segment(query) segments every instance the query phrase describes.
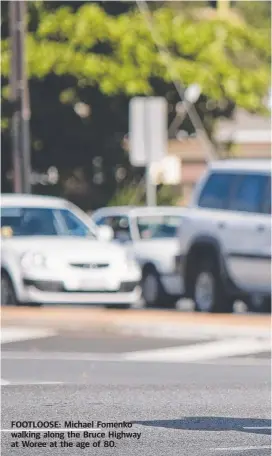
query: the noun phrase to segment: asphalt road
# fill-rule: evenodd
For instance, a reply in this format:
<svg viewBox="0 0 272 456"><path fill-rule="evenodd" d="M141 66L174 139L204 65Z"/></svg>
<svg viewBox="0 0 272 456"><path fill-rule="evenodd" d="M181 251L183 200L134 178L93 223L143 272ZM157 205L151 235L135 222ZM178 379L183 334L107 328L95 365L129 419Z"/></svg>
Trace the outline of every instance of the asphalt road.
<svg viewBox="0 0 272 456"><path fill-rule="evenodd" d="M154 338L95 332L79 331L60 331L56 333L36 335L30 331L26 337L22 327L9 334L9 328L2 344L2 377L7 381L2 383L2 429L7 430L2 432L2 455L7 456L87 455L146 456L190 456L233 455L263 456L270 455L271 424L270 419L270 351L249 353L207 360L203 347L209 345L211 352L218 343L233 344L233 337L222 341L218 338L203 336L174 339ZM58 429L51 430L60 434L51 434L50 438L37 439L37 433L30 437L11 436L11 421L41 421L58 420L62 430L66 421L94 422L95 429L99 420L103 422L132 422L132 428L118 428L113 431L133 433L131 437L111 438L107 434L114 429L104 429L105 437L84 438L81 430L79 438L68 438L67 428L62 436ZM156 352L165 353L169 359L177 350L180 357L191 347L203 354L201 359L190 362L179 362L178 358L166 362L166 356L156 360ZM46 443L46 447L22 448L23 441ZM114 447L104 447L110 439ZM100 440L100 447L92 446ZM11 447L17 442L19 447ZM129 353L130 357L122 356Z"/></svg>

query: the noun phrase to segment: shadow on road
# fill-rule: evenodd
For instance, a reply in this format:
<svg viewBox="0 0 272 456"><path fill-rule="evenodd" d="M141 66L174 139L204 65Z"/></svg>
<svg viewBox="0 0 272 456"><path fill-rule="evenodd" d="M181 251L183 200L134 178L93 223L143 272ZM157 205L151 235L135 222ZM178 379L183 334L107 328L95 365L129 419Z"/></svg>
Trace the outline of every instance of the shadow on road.
<svg viewBox="0 0 272 456"><path fill-rule="evenodd" d="M271 435L271 421L267 419L236 418L226 417L185 417L181 419L165 420L139 421L135 421L134 424L140 424L144 426L162 427L172 429L199 431L235 431Z"/></svg>

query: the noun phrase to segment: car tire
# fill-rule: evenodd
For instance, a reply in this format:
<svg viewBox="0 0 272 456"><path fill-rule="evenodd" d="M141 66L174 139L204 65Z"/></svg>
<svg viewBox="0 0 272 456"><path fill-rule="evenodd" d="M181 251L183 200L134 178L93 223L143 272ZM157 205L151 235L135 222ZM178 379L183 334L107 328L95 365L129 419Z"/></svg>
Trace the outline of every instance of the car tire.
<svg viewBox="0 0 272 456"><path fill-rule="evenodd" d="M116 310L130 309L132 307L131 304L127 303L128 304L105 304L104 308L105 307L107 309L118 309Z"/></svg>
<svg viewBox="0 0 272 456"><path fill-rule="evenodd" d="M248 311L252 312L261 313L271 313L271 297L267 297L261 298L260 299L250 296L245 299L245 304L247 305Z"/></svg>
<svg viewBox="0 0 272 456"><path fill-rule="evenodd" d="M229 313L233 311L234 300L227 293L221 278L216 262L215 262L208 259L200 261L199 265L194 269L192 280L192 287L194 306L195 311L201 312L218 313Z"/></svg>
<svg viewBox="0 0 272 456"><path fill-rule="evenodd" d="M145 304L145 307L150 308L156 307L162 304L162 297L163 291L161 283L158 275L154 268L148 268L145 270L143 270L142 279L142 298Z"/></svg>
<svg viewBox="0 0 272 456"><path fill-rule="evenodd" d="M5 271L1 271L1 305L6 306L14 306L18 305L18 302L16 296L15 290L12 282L9 276Z"/></svg>
<svg viewBox="0 0 272 456"><path fill-rule="evenodd" d="M29 303L25 303L24 305L30 307L37 307L35 308L39 307L42 307L43 305L42 303L36 302L27 302Z"/></svg>
<svg viewBox="0 0 272 456"><path fill-rule="evenodd" d="M144 302L146 308L151 308L158 307L163 308L167 307L168 308L175 307L178 297L173 296L166 293L161 282L160 277L155 268L150 268L143 270L142 279L142 298Z"/></svg>

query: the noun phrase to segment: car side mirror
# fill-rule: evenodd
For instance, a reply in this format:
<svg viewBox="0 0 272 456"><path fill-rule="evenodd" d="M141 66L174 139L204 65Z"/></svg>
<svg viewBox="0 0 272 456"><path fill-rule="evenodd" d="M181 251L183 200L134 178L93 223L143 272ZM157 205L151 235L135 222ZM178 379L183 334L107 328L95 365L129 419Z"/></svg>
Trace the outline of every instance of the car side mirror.
<svg viewBox="0 0 272 456"><path fill-rule="evenodd" d="M108 226L104 225L98 227L98 236L99 240L108 242L112 241L114 237L114 233L112 228Z"/></svg>

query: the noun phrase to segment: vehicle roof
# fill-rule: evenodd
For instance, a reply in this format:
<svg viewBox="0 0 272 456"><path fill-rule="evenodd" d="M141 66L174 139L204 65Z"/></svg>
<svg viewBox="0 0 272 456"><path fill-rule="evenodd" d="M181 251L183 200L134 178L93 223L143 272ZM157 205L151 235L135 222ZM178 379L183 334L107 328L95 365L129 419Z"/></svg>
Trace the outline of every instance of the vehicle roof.
<svg viewBox="0 0 272 456"><path fill-rule="evenodd" d="M272 162L268 159L228 159L224 160L220 160L212 162L209 165L212 170L236 171L255 171L260 172L271 173L271 166Z"/></svg>
<svg viewBox="0 0 272 456"><path fill-rule="evenodd" d="M30 194L32 195L24 194L1 194L1 206L20 207L26 206L28 207L61 208L67 206L68 202L61 198L42 195L38 195Z"/></svg>
<svg viewBox="0 0 272 456"><path fill-rule="evenodd" d="M181 215L184 208L177 206L155 206L151 207L141 206L114 206L110 207L105 207L99 209L93 213L94 216L99 215L111 215L116 214L124 216L143 216L154 215L163 213L170 214L174 214Z"/></svg>

